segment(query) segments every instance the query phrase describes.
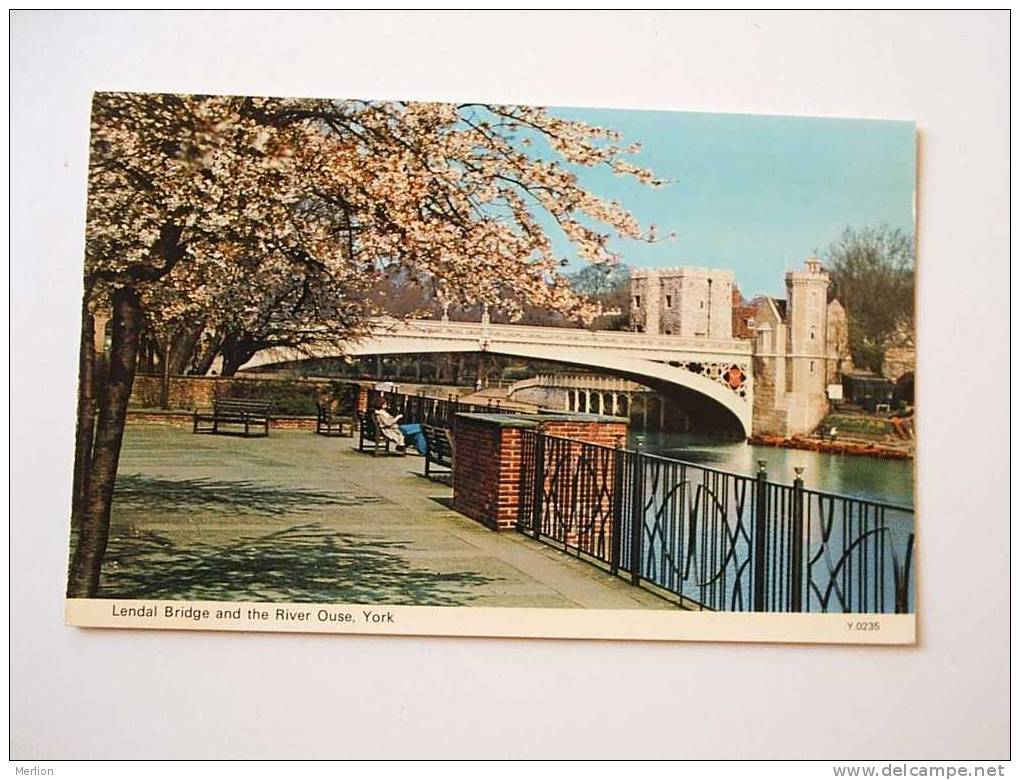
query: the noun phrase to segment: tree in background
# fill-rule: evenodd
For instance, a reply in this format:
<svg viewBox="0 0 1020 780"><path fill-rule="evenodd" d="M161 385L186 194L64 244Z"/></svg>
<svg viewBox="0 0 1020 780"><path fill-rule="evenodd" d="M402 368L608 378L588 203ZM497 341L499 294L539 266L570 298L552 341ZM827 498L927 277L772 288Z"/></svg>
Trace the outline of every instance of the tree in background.
<svg viewBox="0 0 1020 780"><path fill-rule="evenodd" d="M535 306L525 306L521 314L515 321L527 325L554 327L578 327L585 325L593 329L614 330L625 329L629 322L629 308L630 302L629 287L630 267L620 262L601 262L590 265L565 276L574 292L590 301L596 307L595 312L586 319L567 315L547 307ZM511 321L510 317L498 312L492 321Z"/></svg>
<svg viewBox="0 0 1020 780"><path fill-rule="evenodd" d="M574 289L578 292L592 297L610 295L629 284L630 272L630 267L622 263L600 263L586 266L568 277Z"/></svg>
<svg viewBox="0 0 1020 780"><path fill-rule="evenodd" d="M582 189L570 166L603 166L653 186L661 184L652 173L627 162L616 132L552 116L545 109L515 106L388 103L142 94L97 93L93 102L85 265L74 520L77 539L69 573L68 596L95 596L108 539L110 511L128 403L144 334L230 351L236 365L253 345L267 340L307 347L323 342L341 343L357 335L371 309L366 291L385 272L398 267L432 288L441 300L501 307L517 314L528 304L590 319L598 306L578 295L560 272L567 260L554 255L552 240L535 217L541 211L550 217L581 259L598 264L618 261L607 244L613 236L652 239L622 206ZM97 310L111 314L111 345L102 372L97 371L92 323Z"/></svg>
<svg viewBox="0 0 1020 780"><path fill-rule="evenodd" d="M851 353L856 366L880 373L887 348L898 334L913 331L915 250L913 238L902 230L883 225L876 228L847 229L825 252L825 265L832 279L830 295L838 299L846 309Z"/></svg>
<svg viewBox="0 0 1020 780"><path fill-rule="evenodd" d="M624 330L629 324L630 302L631 298L629 290L631 267L622 263L607 263L603 262L587 266L569 276L572 286L578 293L589 297L597 302L604 313L594 320L593 326L608 330Z"/></svg>

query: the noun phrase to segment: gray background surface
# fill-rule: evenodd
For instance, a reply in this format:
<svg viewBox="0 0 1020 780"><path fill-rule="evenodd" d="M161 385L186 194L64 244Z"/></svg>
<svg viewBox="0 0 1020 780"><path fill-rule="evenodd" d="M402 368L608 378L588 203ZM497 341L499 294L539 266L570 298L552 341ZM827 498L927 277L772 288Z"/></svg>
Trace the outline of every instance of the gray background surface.
<svg viewBox="0 0 1020 780"><path fill-rule="evenodd" d="M496 756L1002 759L1008 752L1008 143L1009 16L1004 13L758 14L401 13L303 14L13 12L11 19L11 442L11 739L14 758ZM919 560L920 644L913 648L473 640L77 630L62 624L72 446L90 92L107 89L414 99L480 99L522 103L915 119L921 126L919 240Z"/></svg>

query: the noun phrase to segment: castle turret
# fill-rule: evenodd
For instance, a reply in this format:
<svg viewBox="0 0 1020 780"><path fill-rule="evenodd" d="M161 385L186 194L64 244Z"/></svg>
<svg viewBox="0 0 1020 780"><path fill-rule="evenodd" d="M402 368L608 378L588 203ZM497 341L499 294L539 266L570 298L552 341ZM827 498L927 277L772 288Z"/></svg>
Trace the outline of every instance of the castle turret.
<svg viewBox="0 0 1020 780"><path fill-rule="evenodd" d="M765 298L758 300L755 316L756 329L754 367L756 387L754 402L754 432L784 435L810 433L828 413L827 385L834 377L834 348L830 340L829 321L838 321L842 306L830 306L827 301L829 277L817 259L809 258L801 271L791 271L786 274L787 299L783 300Z"/></svg>
<svg viewBox="0 0 1020 780"><path fill-rule="evenodd" d="M788 317L787 344L788 366L786 381L789 392L825 392L827 347L826 340L828 274L823 269L820 261L814 258L808 258L803 271L789 271L786 275Z"/></svg>

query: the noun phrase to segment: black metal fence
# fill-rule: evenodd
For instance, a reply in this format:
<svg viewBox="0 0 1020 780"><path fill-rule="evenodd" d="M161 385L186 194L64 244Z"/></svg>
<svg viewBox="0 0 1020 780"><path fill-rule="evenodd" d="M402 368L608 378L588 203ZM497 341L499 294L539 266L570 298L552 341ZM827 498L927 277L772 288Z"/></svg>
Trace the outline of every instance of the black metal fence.
<svg viewBox="0 0 1020 780"><path fill-rule="evenodd" d="M518 530L608 566L611 572L628 576L633 585L649 583L678 597L679 603L690 608L730 611L897 613L913 611L912 562L914 509L805 489L799 475L792 486L768 481L763 460L755 478L641 452L576 441L525 429Z"/></svg>
<svg viewBox="0 0 1020 780"><path fill-rule="evenodd" d="M379 398L385 398L390 414L403 415L403 423L416 423L445 428L452 428L455 415L459 413L511 413L510 410L503 409L496 399L485 405L462 403L454 395L444 399L394 392L384 392L372 390L369 397L370 408Z"/></svg>

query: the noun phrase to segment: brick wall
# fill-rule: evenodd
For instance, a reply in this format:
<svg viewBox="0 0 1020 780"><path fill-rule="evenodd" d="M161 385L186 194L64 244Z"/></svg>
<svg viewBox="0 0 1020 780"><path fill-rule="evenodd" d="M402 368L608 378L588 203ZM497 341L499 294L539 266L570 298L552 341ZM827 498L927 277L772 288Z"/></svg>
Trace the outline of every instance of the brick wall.
<svg viewBox="0 0 1020 780"><path fill-rule="evenodd" d="M356 406L356 410L359 412L367 412L369 408L369 401L371 392L371 388L366 385L359 385Z"/></svg>
<svg viewBox="0 0 1020 780"><path fill-rule="evenodd" d="M127 418L128 423L137 423L160 424L191 428L193 424L193 414L186 412L167 412L152 410L129 410ZM276 430L300 430L315 431L317 427L317 419L313 417L290 416L280 417L271 417L270 428Z"/></svg>
<svg viewBox="0 0 1020 780"><path fill-rule="evenodd" d="M211 408L216 398L246 397L244 387L261 386L270 394L273 381L262 377L220 377L174 376L169 379L169 404L171 409L188 410ZM134 381L130 402L132 406L153 409L161 407L162 377L138 374ZM280 379L281 384L306 388L311 392L324 392L329 386L329 380L305 379L298 380Z"/></svg>
<svg viewBox="0 0 1020 780"><path fill-rule="evenodd" d="M525 426L551 435L609 446L626 439L627 423L621 420L573 418L569 419L559 417L543 420L541 416L521 415L519 425L501 415L457 415L453 435L456 455L453 468L454 509L494 530L514 529L518 518L522 476L527 477L522 470L523 452L522 430Z"/></svg>
<svg viewBox="0 0 1020 780"><path fill-rule="evenodd" d="M215 400L225 398L273 397L279 399L274 412L281 416L305 416L315 414L315 402L324 395L329 393L333 384L330 380L305 378L300 379L256 377L246 376L228 377L173 376L169 380L169 408L175 410L211 409ZM129 404L135 409L159 409L161 405L162 387L162 377L149 375L136 375ZM367 398L368 386L359 385L359 392ZM295 401L299 402L301 408L295 408ZM365 403L360 396L358 402Z"/></svg>
<svg viewBox="0 0 1020 780"><path fill-rule="evenodd" d="M456 455L453 469L454 509L494 530L510 527L516 522L516 497L512 496L513 486L519 482L520 456L520 429L502 428L498 422L469 419L457 417L454 428L454 446Z"/></svg>
<svg viewBox="0 0 1020 780"><path fill-rule="evenodd" d="M211 408L214 399L221 397L229 397L234 379L218 377L171 377L169 389L170 408L178 409ZM162 379L156 376L139 375L135 377L130 400L132 405L148 408L157 408L161 405Z"/></svg>
<svg viewBox="0 0 1020 780"><path fill-rule="evenodd" d="M618 440L622 444L626 444L627 422L621 420L612 422L606 421L577 419L579 420L552 420L541 424L540 429L547 434L614 447Z"/></svg>

